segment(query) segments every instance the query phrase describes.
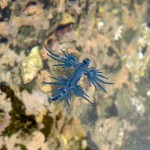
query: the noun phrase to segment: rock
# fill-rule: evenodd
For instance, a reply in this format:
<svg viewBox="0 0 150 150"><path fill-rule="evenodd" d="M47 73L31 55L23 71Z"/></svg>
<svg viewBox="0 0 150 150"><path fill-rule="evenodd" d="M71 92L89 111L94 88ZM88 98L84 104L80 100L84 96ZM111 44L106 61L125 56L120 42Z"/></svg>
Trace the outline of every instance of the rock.
<svg viewBox="0 0 150 150"><path fill-rule="evenodd" d="M36 77L39 70L42 69L43 65L41 57L39 52L39 48L36 46L34 47L33 47L28 57L23 61L22 66L22 73L21 73L23 81L25 84L29 83Z"/></svg>

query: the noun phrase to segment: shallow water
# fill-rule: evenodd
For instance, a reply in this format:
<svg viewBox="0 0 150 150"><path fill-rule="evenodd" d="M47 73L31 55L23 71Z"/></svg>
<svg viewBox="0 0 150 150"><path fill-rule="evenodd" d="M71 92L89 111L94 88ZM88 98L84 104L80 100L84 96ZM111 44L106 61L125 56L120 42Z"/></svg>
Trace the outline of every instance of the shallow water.
<svg viewBox="0 0 150 150"><path fill-rule="evenodd" d="M77 1L77 0L60 1L40 0L30 1L6 0L0 2L0 103L0 149L3 150L100 150L149 150L150 122L149 116L150 98L150 51L149 47L150 41L149 14L150 4L149 0L141 1L98 0ZM108 82L115 83L111 85L101 83L101 86L105 88L107 93L100 88L95 89L94 85L89 86L87 77L83 76L77 84L82 86L90 101L95 104L91 104L82 98L74 95L72 91L71 95L70 106L63 100L59 100L55 102L47 100L58 87L50 84L43 84L42 81L49 82L56 82L54 78L48 76L59 77L63 77L70 79L74 72L75 68L73 67L66 70L60 67L52 66L58 62L48 56L45 46L53 53L64 57L60 49L73 54L78 62L82 62L86 57L90 59L90 63L89 70L93 67L104 73L101 74L109 79L100 78Z"/></svg>

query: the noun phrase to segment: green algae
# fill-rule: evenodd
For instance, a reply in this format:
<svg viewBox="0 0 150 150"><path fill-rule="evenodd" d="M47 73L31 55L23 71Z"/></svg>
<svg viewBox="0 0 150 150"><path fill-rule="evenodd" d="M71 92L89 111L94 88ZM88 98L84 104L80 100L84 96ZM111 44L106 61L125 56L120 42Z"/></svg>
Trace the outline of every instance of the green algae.
<svg viewBox="0 0 150 150"><path fill-rule="evenodd" d="M33 47L36 43L35 36L36 38L35 28L32 26L22 26L19 30L19 32L17 36L17 42L18 40L17 45L20 49L26 49L28 47L29 48Z"/></svg>
<svg viewBox="0 0 150 150"><path fill-rule="evenodd" d="M24 146L26 145L20 144L16 144L15 147L20 147L21 150L26 150L28 149Z"/></svg>
<svg viewBox="0 0 150 150"><path fill-rule="evenodd" d="M12 104L12 108L13 108L11 112L10 111L11 121L9 125L2 133L3 135L7 135L9 136L13 134L18 132L20 130L24 131L22 132L31 133L35 128L36 130L37 126L35 118L33 115L26 115L25 112L25 108L23 104L15 95L14 91L8 86L5 86L1 87L1 90L5 93L6 93L7 96L5 97L10 98Z"/></svg>
<svg viewBox="0 0 150 150"><path fill-rule="evenodd" d="M4 116L4 111L0 109L0 123L1 123Z"/></svg>
<svg viewBox="0 0 150 150"><path fill-rule="evenodd" d="M30 93L32 93L32 91L36 85L37 83L36 79L33 79L30 83L24 84L23 83L19 85L19 89L21 93L23 90L26 90Z"/></svg>
<svg viewBox="0 0 150 150"><path fill-rule="evenodd" d="M36 45L36 40L35 36L36 38L35 28L32 26L27 25L25 26L21 26L18 32L18 34L16 38L17 42L17 45L15 45L12 43L10 43L10 48L16 52L17 54L21 54L19 53L23 50L25 50L25 53L28 54L29 52L29 50L27 49L29 49Z"/></svg>
<svg viewBox="0 0 150 150"><path fill-rule="evenodd" d="M3 146L0 150L7 150L7 148L4 144Z"/></svg>
<svg viewBox="0 0 150 150"><path fill-rule="evenodd" d="M46 140L47 138L50 133L52 129L53 121L53 119L49 114L48 112L44 117L43 120L44 127L45 128L41 129L41 131L45 136Z"/></svg>

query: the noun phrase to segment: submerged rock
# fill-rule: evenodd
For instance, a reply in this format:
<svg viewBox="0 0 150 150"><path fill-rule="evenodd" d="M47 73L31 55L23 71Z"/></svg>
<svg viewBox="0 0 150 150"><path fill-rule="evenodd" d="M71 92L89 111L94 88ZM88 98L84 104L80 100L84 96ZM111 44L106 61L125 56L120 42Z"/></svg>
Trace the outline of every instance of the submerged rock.
<svg viewBox="0 0 150 150"><path fill-rule="evenodd" d="M30 82L36 77L38 72L43 66L42 60L39 52L39 48L36 46L34 47L33 47L28 57L23 61L22 66L22 75L21 73L23 81L26 84Z"/></svg>

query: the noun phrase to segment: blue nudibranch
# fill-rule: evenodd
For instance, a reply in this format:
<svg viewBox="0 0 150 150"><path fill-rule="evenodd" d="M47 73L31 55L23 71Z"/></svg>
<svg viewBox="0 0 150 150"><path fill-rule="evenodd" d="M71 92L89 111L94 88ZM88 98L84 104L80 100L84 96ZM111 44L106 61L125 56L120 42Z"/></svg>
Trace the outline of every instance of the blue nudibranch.
<svg viewBox="0 0 150 150"><path fill-rule="evenodd" d="M87 68L89 67L89 63L91 62L89 58L85 58L81 63L77 61L76 57L74 55L64 51L61 48L61 50L64 55L65 56L60 56L51 52L46 46L48 53L47 55L57 61L61 63L53 65L56 66L60 66L62 70L63 69L70 69L72 66L74 69L74 71L71 77L68 79L65 77L57 77L59 78L52 77L50 77L57 81L53 82L47 82L43 81L44 84L51 84L56 85L59 87L53 92L52 97L49 97L49 100L53 101L62 100L60 101L65 100L69 106L69 102L71 99L71 92L75 94L77 96L79 96L83 98L92 104L93 104L88 98L89 96L84 92L82 87L79 84L78 86L78 82L84 74L85 76L86 74L89 84L89 86L91 86L91 82L95 87L99 87L105 92L107 92L104 88L100 83L107 84L113 84L113 83L102 80L102 78L105 79L109 79L101 74L103 73L94 68Z"/></svg>

